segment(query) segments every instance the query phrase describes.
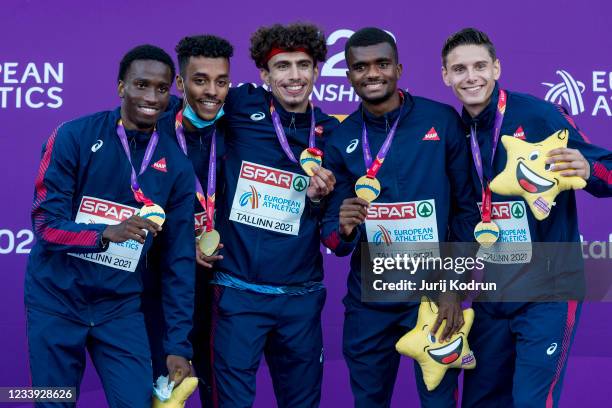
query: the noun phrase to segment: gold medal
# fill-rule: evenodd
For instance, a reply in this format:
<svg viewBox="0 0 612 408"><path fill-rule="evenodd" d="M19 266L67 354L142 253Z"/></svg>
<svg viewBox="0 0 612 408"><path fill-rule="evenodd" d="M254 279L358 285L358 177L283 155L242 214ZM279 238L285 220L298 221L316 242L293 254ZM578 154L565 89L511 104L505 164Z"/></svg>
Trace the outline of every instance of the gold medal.
<svg viewBox="0 0 612 408"><path fill-rule="evenodd" d="M220 235L215 229L211 229L213 230L207 232L203 232L199 238L198 245L201 252L206 256L211 256L215 255L218 251L217 249L220 243Z"/></svg>
<svg viewBox="0 0 612 408"><path fill-rule="evenodd" d="M367 176L361 176L357 181L355 185L355 192L358 197L370 202L374 201L380 194L381 189L381 185L379 181L375 178L371 178Z"/></svg>
<svg viewBox="0 0 612 408"><path fill-rule="evenodd" d="M322 155L316 153L319 153L318 149L304 149L301 154L299 162L302 168L308 176L312 177L314 173L313 172L314 167L321 167L322 163Z"/></svg>
<svg viewBox="0 0 612 408"><path fill-rule="evenodd" d="M476 226L474 230L474 236L477 242L479 242L482 247L487 248L491 247L494 243L498 240L500 232L499 227L493 222L488 222L480 221Z"/></svg>
<svg viewBox="0 0 612 408"><path fill-rule="evenodd" d="M146 205L142 207L138 215L143 218L148 219L153 222L161 226L162 226L166 218L165 213L162 207L156 204Z"/></svg>

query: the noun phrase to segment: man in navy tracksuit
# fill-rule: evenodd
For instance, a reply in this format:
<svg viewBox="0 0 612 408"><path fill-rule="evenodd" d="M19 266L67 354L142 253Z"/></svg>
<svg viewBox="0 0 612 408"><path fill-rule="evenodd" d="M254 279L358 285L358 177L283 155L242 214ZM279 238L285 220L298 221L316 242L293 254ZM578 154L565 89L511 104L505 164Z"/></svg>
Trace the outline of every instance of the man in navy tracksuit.
<svg viewBox="0 0 612 408"><path fill-rule="evenodd" d="M312 107L308 99L318 72L317 63L325 60L326 50L325 38L315 26L303 24L285 26L277 25L259 29L251 38L251 55L271 92L248 85L231 90L224 109L228 127L225 137L226 154L223 199L218 203L217 226L225 246L222 252L224 258L215 264L212 335L215 403L222 407L250 407L254 401L256 373L263 353L269 366L279 407L317 407L320 399L323 362L322 337L320 316L326 294L323 284L322 257L320 253L319 225L320 199L331 191L335 180L328 170L318 166L310 179L296 161L305 149L321 150L325 139L337 125L337 120Z"/></svg>
<svg viewBox="0 0 612 408"><path fill-rule="evenodd" d="M164 125L169 127L170 134L175 132L175 116L178 111L182 111L182 128L188 157L192 164L201 187L206 195L208 180L211 141L214 133L216 143L217 179L222 181L222 159L224 155L223 134L223 126L216 121L223 116L223 105L229 89L229 79L230 59L233 54L233 48L229 42L224 39L210 35L186 36L177 44L176 49L180 72L177 78L177 87L183 94L183 101L173 100L172 115L166 115ZM197 376L202 380L199 387L202 406L212 406L211 391L210 342L209 338L212 289L210 284L212 264L217 260L222 259L222 255L204 256L196 245L196 260L199 265L196 270L195 289L194 327L190 339L193 346L193 363ZM150 259L151 272L147 274L143 296L143 306L151 347L154 378L167 374L165 359L167 354L164 350L162 341L165 334L162 306L160 301L161 285L161 276L166 258L160 257L161 251L153 251L154 259ZM196 234L200 234L205 227L206 218L205 209L199 200L195 200L195 220ZM220 196L218 187L216 195Z"/></svg>
<svg viewBox="0 0 612 408"><path fill-rule="evenodd" d="M172 377L179 383L191 371L188 362L192 354L188 336L191 329L194 278L193 219L194 177L191 163L179 150L171 135L155 129L159 116L167 107L174 70L171 58L160 48L148 45L135 48L125 55L120 65L118 91L123 103L116 110L97 113L61 125L47 141L36 181L32 218L34 230L38 240L30 254L25 283L25 297L32 386L76 387L77 394L85 367L85 350L89 352L103 385L109 407L149 407L151 403L151 358L143 316L140 310L142 273L146 273L147 253L154 239L162 241L158 249L168 261L162 275L164 288L162 299L168 330L164 343L168 356L167 367ZM166 213L163 229L149 219L137 215L143 203L160 205ZM49 406L75 406L50 402Z"/></svg>
<svg viewBox="0 0 612 408"><path fill-rule="evenodd" d="M324 243L339 256L345 256L353 251L348 279L348 295L344 298L345 314L343 342L344 356L350 371L351 385L356 407L389 407L400 359L394 345L416 322L419 304L414 302L362 302L365 291L362 281L362 243L389 244L402 241L401 232L419 235L418 242L436 249L439 241L472 241L471 231L478 218L477 206L468 198L472 195L467 147L460 119L453 108L397 89L397 83L402 71L394 38L378 28L364 28L353 35L346 44L346 57L349 70L347 77L363 101L359 109L345 119L326 146L326 164L337 177L337 185L330 197L323 224ZM369 170L364 161L364 142L368 143L373 158L397 123L397 130L377 177L382 187L380 196L371 204L355 196L355 182ZM450 369L440 385L432 392L427 392L419 365L414 363L421 405L429 407L450 407L456 405L458 370ZM447 339L463 325L463 319L456 294L439 297L440 312L437 325L446 318L446 327L441 337ZM381 239L381 232L387 236L387 240ZM430 332L438 332L435 326Z"/></svg>
<svg viewBox="0 0 612 408"><path fill-rule="evenodd" d="M575 193L570 189L558 195L548 217L540 222L536 220L522 198L493 195L493 218L502 232L502 242L521 241L521 247L506 243L506 248L521 253L513 254L524 262L505 264L502 258L487 264L484 277L497 281L499 288L495 294L482 294L480 300L503 300L507 302L474 303L476 316L469 341L479 361L476 369L465 372L463 405L469 407L513 406L522 407L557 407L567 359L579 317L581 305L577 300L583 283L582 258L580 250ZM486 34L474 29L465 29L449 37L443 48L443 79L464 105L463 118L477 139L482 158L485 182L493 179L505 167L507 156L504 146L499 143L491 166L495 118L501 94L506 96L506 105L500 135L512 135L532 143L542 141L554 132L565 129L569 130L568 148L557 149L549 154L548 163L562 175L579 176L588 181L585 190L596 196L611 196L612 154L607 150L591 145L562 108L529 95L506 91L497 83L500 73L500 64L492 44ZM577 243L568 250L544 251L542 243L532 248L531 242ZM528 177L522 183L530 189L540 180ZM481 190L481 183L473 165L473 183ZM511 302L526 295L539 302ZM508 238L513 232L522 236ZM546 298L564 301L546 302ZM576 290L564 291L574 285Z"/></svg>

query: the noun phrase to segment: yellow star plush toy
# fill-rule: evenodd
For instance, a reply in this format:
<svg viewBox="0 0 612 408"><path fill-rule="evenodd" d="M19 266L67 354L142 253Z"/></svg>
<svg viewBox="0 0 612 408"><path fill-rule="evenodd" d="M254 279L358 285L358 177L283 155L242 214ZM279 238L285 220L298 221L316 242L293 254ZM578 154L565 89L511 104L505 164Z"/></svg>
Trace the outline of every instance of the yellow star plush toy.
<svg viewBox="0 0 612 408"><path fill-rule="evenodd" d="M546 164L547 153L554 149L567 147L569 135L568 130L562 130L554 133L539 143L531 143L506 135L500 139L507 151L508 158L504 170L494 178L490 185L491 190L499 195L514 196L521 196L529 206L535 218L540 221L548 217L554 202L555 197L562 191L572 189L583 189L586 185L586 181L578 176L565 177L551 170L551 165Z"/></svg>
<svg viewBox="0 0 612 408"><path fill-rule="evenodd" d="M471 308L463 310L464 324L457 333L453 334L448 343L439 343L438 337L443 331L446 324L445 319L434 336L430 332L437 317L438 309L435 303L423 296L419 309L416 326L399 340L396 345L396 349L400 354L408 356L416 360L422 369L424 381L428 391L434 390L442 380L448 368L460 368L471 369L476 366L476 360L468 344L467 337L474 320L474 312Z"/></svg>
<svg viewBox="0 0 612 408"><path fill-rule="evenodd" d="M153 408L184 408L186 400L188 399L195 390L198 384L198 380L197 377L187 377L176 387L172 391L170 398L164 402L160 401L157 397L153 397Z"/></svg>

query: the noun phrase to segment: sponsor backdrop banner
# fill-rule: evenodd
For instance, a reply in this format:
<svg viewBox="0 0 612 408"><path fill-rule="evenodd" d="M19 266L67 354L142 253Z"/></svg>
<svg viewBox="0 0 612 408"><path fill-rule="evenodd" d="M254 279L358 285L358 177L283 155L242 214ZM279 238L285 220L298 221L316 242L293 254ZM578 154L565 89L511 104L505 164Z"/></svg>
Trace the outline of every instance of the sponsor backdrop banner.
<svg viewBox="0 0 612 408"><path fill-rule="evenodd" d="M404 70L400 85L414 93L458 106L450 90L443 85L440 73L440 48L449 33L470 25L489 33L497 48L502 67L502 87L524 92L564 105L593 142L612 149L612 35L610 23L612 4L605 0L574 1L452 2L408 2L397 0L369 3L313 0L303 3L279 1L255 2L216 2L185 0L175 2L110 0L103 2L4 0L0 13L0 184L3 193L0 205L1 319L0 386L24 386L29 384L23 300L23 280L28 253L33 244L29 212L33 195L33 185L43 143L59 123L97 111L111 109L119 104L116 79L119 59L131 47L146 42L162 46L174 56L173 48L182 36L210 32L227 38L236 46L232 67L232 85L248 82L260 84L259 75L248 55L249 37L259 26L278 22L307 21L318 23L328 37L329 53L314 89L313 102L330 114L348 114L358 106L358 98L345 77L344 42L358 28L374 25L384 28L396 37ZM586 304L569 361L562 402L565 407L580 403L589 406L607 405L612 379L607 369L612 363L610 319L612 304ZM343 307L340 301L345 291L346 261L326 255L326 282L329 292L323 318L326 352L323 407L352 405L347 371L341 353ZM584 192L578 193L581 232L586 240L611 241L610 200L596 200ZM394 407L417 401L411 364L407 360L402 364L394 397ZM89 365L82 389L82 406L102 407L101 387ZM267 407L275 405L266 368L261 366L256 406Z"/></svg>

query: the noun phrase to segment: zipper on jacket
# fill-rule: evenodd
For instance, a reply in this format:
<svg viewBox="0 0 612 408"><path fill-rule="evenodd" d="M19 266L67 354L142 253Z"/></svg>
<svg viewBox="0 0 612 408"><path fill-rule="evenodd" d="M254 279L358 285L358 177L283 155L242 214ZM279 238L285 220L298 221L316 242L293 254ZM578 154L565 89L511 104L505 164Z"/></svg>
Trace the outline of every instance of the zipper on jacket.
<svg viewBox="0 0 612 408"><path fill-rule="evenodd" d="M290 132L292 131L295 136L297 133L295 121L295 114L292 114L291 117L291 121L289 126Z"/></svg>

